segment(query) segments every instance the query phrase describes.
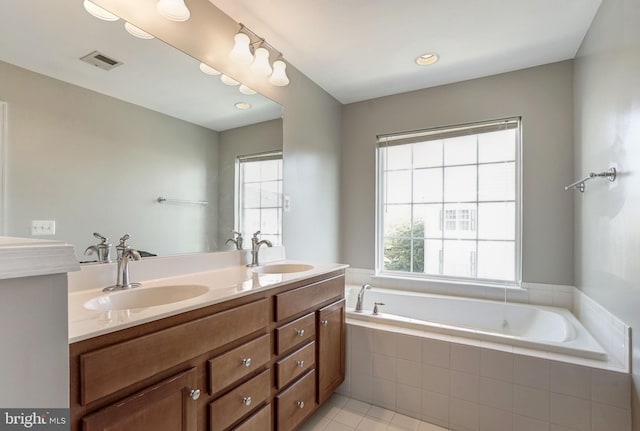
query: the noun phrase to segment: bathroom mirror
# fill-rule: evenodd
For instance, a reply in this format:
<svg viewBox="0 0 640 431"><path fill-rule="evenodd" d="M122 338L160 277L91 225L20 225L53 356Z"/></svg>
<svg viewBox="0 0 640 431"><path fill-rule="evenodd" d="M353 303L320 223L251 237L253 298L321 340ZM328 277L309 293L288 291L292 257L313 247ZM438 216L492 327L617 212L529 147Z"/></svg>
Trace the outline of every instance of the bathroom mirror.
<svg viewBox="0 0 640 431"><path fill-rule="evenodd" d="M199 62L157 39L145 40L134 37L125 30L123 21L110 22L98 20L86 12L80 0L33 0L28 2L1 2L0 12L0 102L6 102L8 134L5 161L5 235L60 240L73 244L80 261L93 259L82 255L86 247L99 242L92 234L98 231L116 245L120 236L126 232L131 234L130 246L158 256L229 249L223 244L233 228L235 183L234 176L237 156L277 151L282 149L282 107L263 96L241 94L237 86L224 86L219 77L201 73ZM122 62L109 71L80 61L80 57L96 51L101 63ZM55 235L39 235L51 227L49 221L55 221ZM243 110L234 106L239 102L249 103L252 108Z"/></svg>

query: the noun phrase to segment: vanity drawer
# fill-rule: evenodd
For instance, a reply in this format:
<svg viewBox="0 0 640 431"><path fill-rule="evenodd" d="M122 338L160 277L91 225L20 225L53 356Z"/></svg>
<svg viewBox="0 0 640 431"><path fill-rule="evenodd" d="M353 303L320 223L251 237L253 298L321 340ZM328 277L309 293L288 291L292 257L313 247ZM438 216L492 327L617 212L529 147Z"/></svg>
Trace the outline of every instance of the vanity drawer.
<svg viewBox="0 0 640 431"><path fill-rule="evenodd" d="M295 315L318 305L331 299L344 296L344 276L340 276L315 283L276 295L276 311L275 315L276 321L279 321Z"/></svg>
<svg viewBox="0 0 640 431"><path fill-rule="evenodd" d="M276 345L277 354L280 354L304 342L306 342L315 338L315 313L309 313L307 315L275 329L276 337Z"/></svg>
<svg viewBox="0 0 640 431"><path fill-rule="evenodd" d="M239 338L261 330L265 331L269 323L269 302L267 298L173 327L80 355L80 363L81 401L83 405L148 378L200 355L220 347Z"/></svg>
<svg viewBox="0 0 640 431"><path fill-rule="evenodd" d="M271 431L273 427L272 424L272 404L267 404L267 405L251 416L246 420L236 427L231 430L235 431Z"/></svg>
<svg viewBox="0 0 640 431"><path fill-rule="evenodd" d="M220 431L225 429L238 420L249 413L269 398L271 390L271 378L270 369L265 371L210 404L209 403L210 421L210 427L211 431Z"/></svg>
<svg viewBox="0 0 640 431"><path fill-rule="evenodd" d="M315 342L312 342L288 356L276 362L276 388L281 389L297 377L311 368L315 366Z"/></svg>
<svg viewBox="0 0 640 431"><path fill-rule="evenodd" d="M208 361L210 394L216 393L238 380L258 370L268 363L271 357L271 336L267 334L234 349L215 358Z"/></svg>
<svg viewBox="0 0 640 431"><path fill-rule="evenodd" d="M316 375L313 369L301 379L289 388L278 395L276 397L278 431L288 431L293 430L306 418L315 410L315 387Z"/></svg>

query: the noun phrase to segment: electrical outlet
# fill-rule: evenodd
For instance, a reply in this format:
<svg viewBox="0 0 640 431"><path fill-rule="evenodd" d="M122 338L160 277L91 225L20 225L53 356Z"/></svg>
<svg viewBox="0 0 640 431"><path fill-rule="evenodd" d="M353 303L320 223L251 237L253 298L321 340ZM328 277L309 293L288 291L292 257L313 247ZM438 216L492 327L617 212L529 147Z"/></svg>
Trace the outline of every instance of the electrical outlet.
<svg viewBox="0 0 640 431"><path fill-rule="evenodd" d="M31 235L34 236L55 235L55 220L31 220Z"/></svg>

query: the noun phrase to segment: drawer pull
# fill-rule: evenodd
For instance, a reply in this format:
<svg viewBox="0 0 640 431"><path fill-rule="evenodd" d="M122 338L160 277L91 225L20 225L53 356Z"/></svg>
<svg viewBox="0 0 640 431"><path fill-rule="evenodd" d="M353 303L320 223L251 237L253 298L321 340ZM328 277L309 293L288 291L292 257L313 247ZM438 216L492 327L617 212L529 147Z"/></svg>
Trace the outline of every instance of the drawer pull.
<svg viewBox="0 0 640 431"><path fill-rule="evenodd" d="M242 365L246 367L250 367L252 362L252 359L250 358L242 358L241 361Z"/></svg>
<svg viewBox="0 0 640 431"><path fill-rule="evenodd" d="M299 409L303 409L305 405L304 401L300 400L301 401L296 401L296 405Z"/></svg>
<svg viewBox="0 0 640 431"><path fill-rule="evenodd" d="M300 368L304 367L304 360L300 360L296 361L296 363L297 367L301 367Z"/></svg>
<svg viewBox="0 0 640 431"><path fill-rule="evenodd" d="M327 326L328 322L328 320L321 320L320 323L323 326Z"/></svg>
<svg viewBox="0 0 640 431"><path fill-rule="evenodd" d="M299 329L301 330L296 330L296 334L301 337L303 337L305 333L305 330L303 329Z"/></svg>
<svg viewBox="0 0 640 431"><path fill-rule="evenodd" d="M251 402L252 402L252 398L249 396L247 397L243 397L242 399L242 403L246 406L250 406Z"/></svg>
<svg viewBox="0 0 640 431"><path fill-rule="evenodd" d="M194 389L189 392L189 395L192 400L198 400L201 394L201 391L198 389Z"/></svg>

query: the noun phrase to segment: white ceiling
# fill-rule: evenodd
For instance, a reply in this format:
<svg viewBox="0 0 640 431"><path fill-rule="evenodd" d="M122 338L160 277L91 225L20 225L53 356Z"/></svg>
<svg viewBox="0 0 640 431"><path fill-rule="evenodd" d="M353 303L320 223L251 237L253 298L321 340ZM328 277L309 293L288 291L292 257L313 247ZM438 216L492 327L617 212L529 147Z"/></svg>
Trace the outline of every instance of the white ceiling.
<svg viewBox="0 0 640 431"><path fill-rule="evenodd" d="M574 58L600 4L600 0L279 0L209 0L235 20L243 23L282 52L285 59L341 102L346 103L481 77ZM440 61L432 66L416 66L414 58L426 52L434 52L440 55Z"/></svg>
<svg viewBox="0 0 640 431"><path fill-rule="evenodd" d="M284 53L286 60L343 103L347 103L480 77L573 58L600 4L600 0L282 0L209 0L235 20L243 23ZM157 40L147 41L134 38L124 31L122 21L113 23L97 20L84 11L81 0L0 0L0 59L25 68L216 130L224 130L282 116L280 106L260 96L242 96L235 87L224 86L218 78L205 75L198 70L198 62ZM94 50L99 50L125 63L108 73L80 62L78 58ZM426 52L436 52L442 58L435 65L420 67L414 63L415 57ZM249 101L255 108L240 112L232 105L239 101Z"/></svg>
<svg viewBox="0 0 640 431"><path fill-rule="evenodd" d="M82 0L0 0L0 60L67 82L215 130L220 131L281 117L282 109L279 105L260 95L247 96L239 93L238 88L225 85L216 77L203 74L199 69L199 62L158 40L142 40L129 35L123 27L123 21L109 22L98 20L87 13L82 6ZM125 63L109 71L104 71L80 61L79 58L96 50ZM237 110L233 104L240 101L250 102L253 107L246 111Z"/></svg>

